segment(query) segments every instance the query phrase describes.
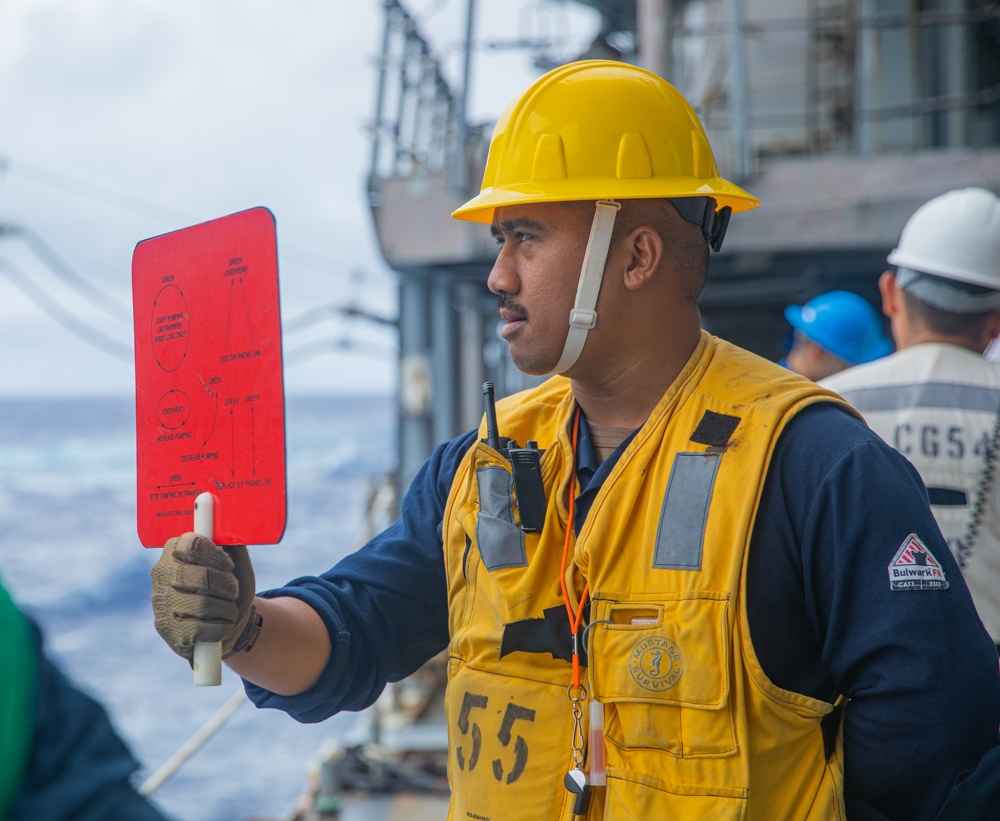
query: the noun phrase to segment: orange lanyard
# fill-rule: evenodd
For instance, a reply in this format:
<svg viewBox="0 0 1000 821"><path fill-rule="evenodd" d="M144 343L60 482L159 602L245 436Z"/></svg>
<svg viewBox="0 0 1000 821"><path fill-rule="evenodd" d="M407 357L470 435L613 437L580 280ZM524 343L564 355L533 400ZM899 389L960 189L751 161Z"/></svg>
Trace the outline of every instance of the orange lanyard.
<svg viewBox="0 0 1000 821"><path fill-rule="evenodd" d="M589 582L585 584L575 614L572 607L566 580L571 541L575 528L575 503L577 447L581 413L578 406L574 415L572 439L572 447L573 461L569 487L568 516L560 576L561 590L568 616L572 641L572 662L573 688L579 691L580 683L579 631L589 590Z"/></svg>

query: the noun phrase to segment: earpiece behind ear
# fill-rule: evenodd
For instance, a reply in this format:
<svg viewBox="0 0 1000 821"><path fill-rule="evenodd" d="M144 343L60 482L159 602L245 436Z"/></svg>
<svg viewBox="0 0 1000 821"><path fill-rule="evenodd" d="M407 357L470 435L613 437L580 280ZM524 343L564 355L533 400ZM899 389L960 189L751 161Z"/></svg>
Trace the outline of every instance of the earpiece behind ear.
<svg viewBox="0 0 1000 821"><path fill-rule="evenodd" d="M725 206L714 213L711 230L705 234L712 250L718 252L721 248L728 226L732 211L731 206Z"/></svg>
<svg viewBox="0 0 1000 821"><path fill-rule="evenodd" d="M716 199L709 197L690 197L688 198L671 198L671 202L682 218L688 221L700 226L704 237L713 251L719 251L726 233L732 211L731 206L725 206L720 209L716 210Z"/></svg>

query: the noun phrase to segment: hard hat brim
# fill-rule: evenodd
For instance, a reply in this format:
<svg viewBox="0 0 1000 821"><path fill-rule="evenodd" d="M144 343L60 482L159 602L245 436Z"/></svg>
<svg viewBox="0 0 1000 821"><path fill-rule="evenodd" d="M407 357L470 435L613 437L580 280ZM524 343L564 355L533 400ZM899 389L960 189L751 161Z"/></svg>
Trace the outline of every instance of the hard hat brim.
<svg viewBox="0 0 1000 821"><path fill-rule="evenodd" d="M802 307L797 305L789 305L784 308L783 313L785 318L794 329L805 333L806 325L802 319Z"/></svg>
<svg viewBox="0 0 1000 821"><path fill-rule="evenodd" d="M667 185L663 178L619 180L609 186L607 180L595 181L593 185L578 179L555 182L550 181L540 186L522 184L515 188L488 187L452 213L454 219L487 224L492 223L495 209L506 206L550 202L593 201L604 199L622 200L637 199L693 197L711 197L716 200L718 209L729 205L734 213L744 212L760 206L760 200L719 176L707 179L687 178L672 178Z"/></svg>

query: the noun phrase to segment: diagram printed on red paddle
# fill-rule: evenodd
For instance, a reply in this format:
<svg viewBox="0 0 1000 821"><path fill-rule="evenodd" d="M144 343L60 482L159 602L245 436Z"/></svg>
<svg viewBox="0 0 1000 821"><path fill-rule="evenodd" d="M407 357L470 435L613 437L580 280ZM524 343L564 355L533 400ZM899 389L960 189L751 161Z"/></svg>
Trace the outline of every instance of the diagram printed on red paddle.
<svg viewBox="0 0 1000 821"><path fill-rule="evenodd" d="M220 544L274 544L282 538L286 516L285 427L275 218L266 208L254 208L140 242L134 251L132 268L135 347L138 534L146 547L162 546L167 539L192 529L194 500L206 490L214 495L214 540Z"/></svg>

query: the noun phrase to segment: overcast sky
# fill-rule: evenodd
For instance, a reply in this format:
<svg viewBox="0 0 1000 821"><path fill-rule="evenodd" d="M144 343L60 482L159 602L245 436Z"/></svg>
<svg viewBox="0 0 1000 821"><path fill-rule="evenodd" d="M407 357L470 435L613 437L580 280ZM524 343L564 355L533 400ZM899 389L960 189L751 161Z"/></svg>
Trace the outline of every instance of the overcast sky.
<svg viewBox="0 0 1000 821"><path fill-rule="evenodd" d="M294 319L321 305L353 304L383 314L395 313L395 277L378 254L363 188L369 157L368 125L374 116L377 56L383 28L382 0L6 0L0 4L0 226L0 396L132 395L131 257L137 241L261 204L276 217L288 393L391 390L395 375L392 332L334 315L306 330L294 330ZM476 39L511 39L569 29L579 44L591 33L596 18L589 10L551 0L478 1ZM490 119L536 75L525 52L483 51L474 68L470 108L472 119ZM403 0L457 82L465 0ZM329 343L329 353L305 359L296 353ZM75 276L87 284L71 288Z"/></svg>

